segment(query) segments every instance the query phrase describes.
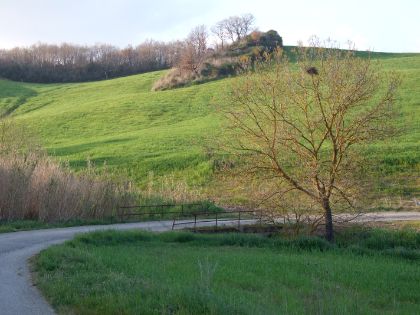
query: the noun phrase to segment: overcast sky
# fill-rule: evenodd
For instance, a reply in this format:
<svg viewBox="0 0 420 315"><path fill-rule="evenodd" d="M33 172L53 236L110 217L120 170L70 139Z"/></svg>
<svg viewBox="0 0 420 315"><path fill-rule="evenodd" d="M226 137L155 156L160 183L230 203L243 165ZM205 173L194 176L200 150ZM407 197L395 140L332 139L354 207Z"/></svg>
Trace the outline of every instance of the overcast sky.
<svg viewBox="0 0 420 315"><path fill-rule="evenodd" d="M420 52L420 0L293 0L259 0L125 0L0 0L0 48L8 48L16 46L25 46L38 42L56 43L67 42L81 44L108 43L123 47L129 44L136 45L147 39L164 40L183 39L192 27L201 24L212 25L223 18L244 13L252 13L256 18L256 26L263 31L274 29L278 31L286 45L294 45L300 40L305 41L313 34L323 39L330 38L345 44L348 40L354 41L358 49L369 49L377 51L402 52Z"/></svg>

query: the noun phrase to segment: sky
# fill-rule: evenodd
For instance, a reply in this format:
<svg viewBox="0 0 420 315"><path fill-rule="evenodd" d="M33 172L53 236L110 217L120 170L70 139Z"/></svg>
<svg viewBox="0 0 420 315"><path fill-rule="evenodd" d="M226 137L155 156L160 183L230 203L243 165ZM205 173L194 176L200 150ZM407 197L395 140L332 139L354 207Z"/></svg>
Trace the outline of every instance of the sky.
<svg viewBox="0 0 420 315"><path fill-rule="evenodd" d="M0 48L11 48L17 46L28 46L36 42L51 43L60 43L65 42L87 45L98 43L107 43L122 47L130 44L135 46L148 39L167 41L184 38L194 26L203 24L210 26L229 16L251 13L255 16L257 29L264 31L271 29L277 30L282 37L285 45L295 45L300 41L306 42L313 34L322 39L330 38L344 44L349 41L355 43L357 49L392 52L420 52L420 0L312 0L259 0L124 0L0 0Z"/></svg>

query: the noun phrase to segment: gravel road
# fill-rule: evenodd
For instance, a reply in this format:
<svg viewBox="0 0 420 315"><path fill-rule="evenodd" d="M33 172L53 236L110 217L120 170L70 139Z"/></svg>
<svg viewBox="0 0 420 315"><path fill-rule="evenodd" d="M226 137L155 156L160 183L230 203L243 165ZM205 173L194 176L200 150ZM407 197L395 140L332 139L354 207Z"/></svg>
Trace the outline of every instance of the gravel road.
<svg viewBox="0 0 420 315"><path fill-rule="evenodd" d="M118 230L139 229L154 231L164 231L172 229L172 221L161 221L159 222L149 222L77 227L50 229L9 233L0 234L0 314L5 315L19 315L38 314L43 315L54 314L53 309L45 300L37 289L32 283L28 266L28 259L42 250L53 244L57 244L73 238L76 234L99 230L118 229ZM357 219L358 222L377 221L420 220L420 212L387 212L385 213L371 213ZM237 222L232 220L231 224Z"/></svg>

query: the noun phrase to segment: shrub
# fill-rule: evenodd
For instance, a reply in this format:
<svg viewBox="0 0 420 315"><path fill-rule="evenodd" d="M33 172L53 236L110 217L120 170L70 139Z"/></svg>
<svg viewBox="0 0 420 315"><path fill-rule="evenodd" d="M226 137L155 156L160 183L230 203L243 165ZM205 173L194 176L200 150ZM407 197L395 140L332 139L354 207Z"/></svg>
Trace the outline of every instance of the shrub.
<svg viewBox="0 0 420 315"><path fill-rule="evenodd" d="M208 62L204 64L200 72L200 75L206 77L211 77L217 75L218 67L213 64Z"/></svg>
<svg viewBox="0 0 420 315"><path fill-rule="evenodd" d="M278 47L283 47L283 43L282 38L275 30L271 30L267 32L262 34L260 38L260 45L264 47L270 51L272 51Z"/></svg>
<svg viewBox="0 0 420 315"><path fill-rule="evenodd" d="M217 72L219 76L223 76L234 75L236 74L236 70L237 64L233 63L224 63L218 68L218 72Z"/></svg>
<svg viewBox="0 0 420 315"><path fill-rule="evenodd" d="M156 81L152 87L152 91L166 90L177 87L181 87L186 85L196 79L197 79L197 75L194 73L180 70L176 68L173 68L157 81Z"/></svg>

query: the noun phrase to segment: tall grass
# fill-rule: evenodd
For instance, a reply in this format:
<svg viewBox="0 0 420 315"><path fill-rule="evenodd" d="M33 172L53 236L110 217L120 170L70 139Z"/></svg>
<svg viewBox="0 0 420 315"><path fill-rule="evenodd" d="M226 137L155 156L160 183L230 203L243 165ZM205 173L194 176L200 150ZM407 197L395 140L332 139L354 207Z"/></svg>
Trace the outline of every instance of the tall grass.
<svg viewBox="0 0 420 315"><path fill-rule="evenodd" d="M11 153L0 156L0 220L34 219L48 222L69 220L74 218L83 219L99 219L114 216L119 206L123 205L128 202L131 197L129 184L118 184L103 176L99 177L88 174L75 174L68 168L60 165L47 156L34 152L23 154Z"/></svg>
<svg viewBox="0 0 420 315"><path fill-rule="evenodd" d="M102 219L116 215L118 207L129 202L133 196L133 191L128 183L117 182L106 175L98 176L90 169L82 173L76 174L66 165L62 165L48 156L38 145L36 141L27 130L18 126L11 120L0 120L0 221L20 220L25 219L38 220L46 222L63 221L74 219Z"/></svg>

